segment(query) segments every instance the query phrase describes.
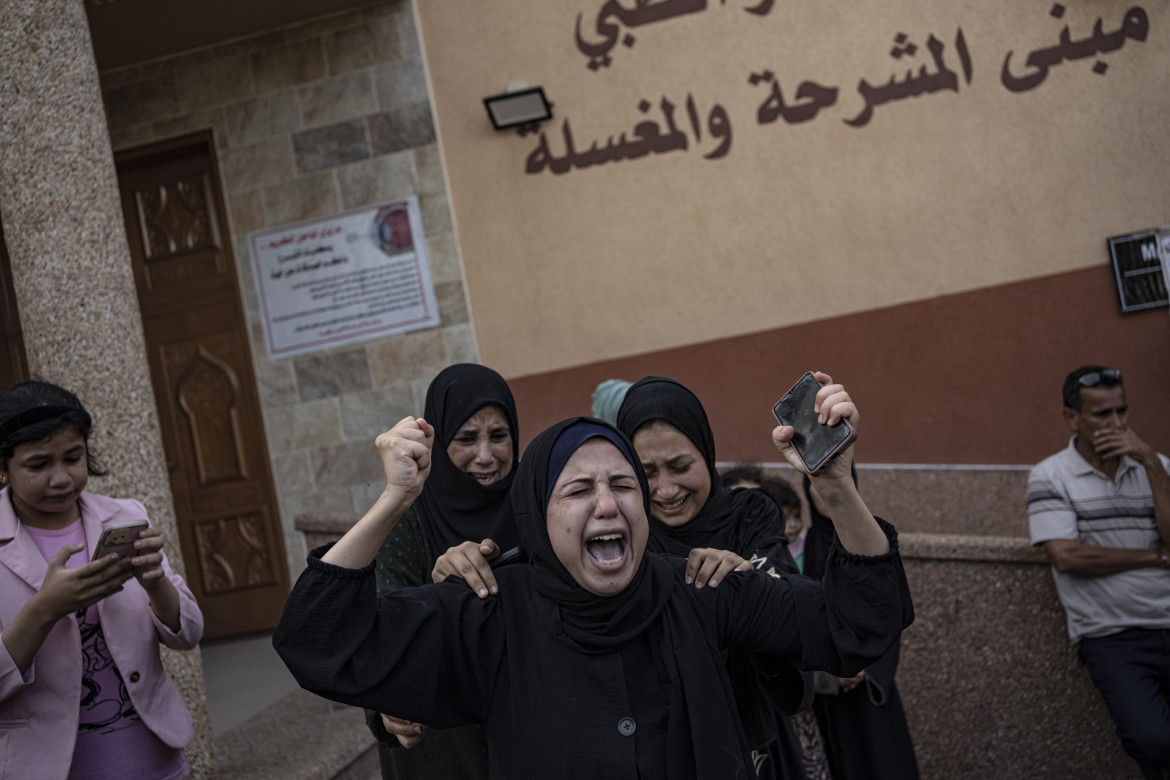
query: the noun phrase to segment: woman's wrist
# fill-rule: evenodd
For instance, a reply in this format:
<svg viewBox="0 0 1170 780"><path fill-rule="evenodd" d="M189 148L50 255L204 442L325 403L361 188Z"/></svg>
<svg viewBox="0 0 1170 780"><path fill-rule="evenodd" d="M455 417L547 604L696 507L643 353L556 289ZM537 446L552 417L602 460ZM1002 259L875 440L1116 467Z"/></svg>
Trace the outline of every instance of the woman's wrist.
<svg viewBox="0 0 1170 780"><path fill-rule="evenodd" d="M839 477L824 475L810 479L817 494L828 509L855 505L860 499L860 495L850 475Z"/></svg>

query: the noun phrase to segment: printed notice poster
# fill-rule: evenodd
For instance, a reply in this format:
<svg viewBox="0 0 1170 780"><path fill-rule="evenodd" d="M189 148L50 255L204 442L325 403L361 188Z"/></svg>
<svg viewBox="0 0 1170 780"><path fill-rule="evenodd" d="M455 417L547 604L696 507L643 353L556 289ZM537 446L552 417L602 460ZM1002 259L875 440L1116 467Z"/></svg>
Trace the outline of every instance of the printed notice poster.
<svg viewBox="0 0 1170 780"><path fill-rule="evenodd" d="M273 359L334 347L413 330L436 326L440 323L421 224L417 197L411 196L401 200L357 209L328 217L250 233L248 237L269 357Z"/></svg>

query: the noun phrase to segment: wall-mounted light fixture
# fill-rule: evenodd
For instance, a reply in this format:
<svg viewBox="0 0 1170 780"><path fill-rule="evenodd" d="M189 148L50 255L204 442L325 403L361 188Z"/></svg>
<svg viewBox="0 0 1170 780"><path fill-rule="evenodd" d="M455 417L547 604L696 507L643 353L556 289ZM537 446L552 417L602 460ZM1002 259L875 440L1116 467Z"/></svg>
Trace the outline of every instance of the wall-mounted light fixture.
<svg viewBox="0 0 1170 780"><path fill-rule="evenodd" d="M523 82L520 88L512 89L500 94L484 98L483 101L494 128L500 130L521 126L533 125L552 118L552 104L547 101L542 87L538 86L529 88Z"/></svg>

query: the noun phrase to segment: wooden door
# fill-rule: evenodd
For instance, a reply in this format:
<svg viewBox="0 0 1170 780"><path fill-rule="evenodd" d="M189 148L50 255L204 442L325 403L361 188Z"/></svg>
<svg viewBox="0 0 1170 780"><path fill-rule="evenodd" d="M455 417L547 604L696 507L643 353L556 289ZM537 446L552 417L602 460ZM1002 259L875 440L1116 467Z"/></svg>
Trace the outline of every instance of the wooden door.
<svg viewBox="0 0 1170 780"><path fill-rule="evenodd" d="M0 390L5 389L19 382L29 378L26 353L24 347L22 332L2 225L0 223Z"/></svg>
<svg viewBox="0 0 1170 780"><path fill-rule="evenodd" d="M207 132L119 153L116 157L120 191L145 334L150 370L159 414L188 581L205 615L205 639L274 628L289 590L285 552L235 268L211 134Z"/></svg>

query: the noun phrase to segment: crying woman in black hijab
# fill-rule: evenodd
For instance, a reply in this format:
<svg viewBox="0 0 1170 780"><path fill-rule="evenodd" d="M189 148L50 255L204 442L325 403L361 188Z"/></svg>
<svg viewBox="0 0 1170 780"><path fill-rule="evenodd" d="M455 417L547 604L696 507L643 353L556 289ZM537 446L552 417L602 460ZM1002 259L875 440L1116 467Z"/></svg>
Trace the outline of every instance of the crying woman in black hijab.
<svg viewBox="0 0 1170 780"><path fill-rule="evenodd" d="M662 377L645 377L628 390L618 414L617 427L632 439L649 481L651 510L651 549L685 557L693 547L731 550L761 568L775 568L778 573L797 574L797 567L788 552L782 510L761 491L731 491L723 487L716 470L714 436L700 400L679 382Z"/></svg>
<svg viewBox="0 0 1170 780"><path fill-rule="evenodd" d="M650 549L662 553L688 557L695 548L721 548L742 557L758 570L777 576L799 573L788 550L782 509L761 490L732 491L724 488L716 470L714 436L699 398L679 382L662 377L646 377L629 388L618 413L617 425L632 441L648 479L650 511ZM777 715L792 715L811 701L812 675L800 675L788 663L769 668L749 654L728 653L726 663L740 715L760 780L796 780L804 776L799 742ZM711 577L707 584L717 585L718 577ZM697 584L705 582L701 571Z"/></svg>
<svg viewBox="0 0 1170 780"><path fill-rule="evenodd" d="M517 417L513 396L505 380L494 370L477 364L456 364L443 369L428 386L424 417L434 425L436 441L429 478L420 496L382 545L375 562L378 592L382 594L443 579L450 571L435 573L436 559L451 547L473 556L514 547L519 541L508 499L519 455ZM366 722L379 745L379 760L384 780L425 776L467 780L487 778L487 752L482 726L428 732L426 726L399 717L392 711L366 711Z"/></svg>
<svg viewBox="0 0 1170 780"><path fill-rule="evenodd" d="M838 517L841 544L830 554L832 574L820 583L730 572L718 588L695 589L684 582L684 561L644 551L648 529L647 483L629 439L601 421L575 417L538 434L522 458L510 495L516 523L531 562L499 569L500 594L483 600L456 580L376 596L370 564L378 545L421 491L431 466L434 431L426 421L407 418L377 440L388 484L382 498L334 547L315 550L290 597L273 642L302 687L339 702L378 709L392 706L406 718L443 727L478 721L486 724L492 778L628 778L702 780L751 777L754 772L720 655L723 648L738 647L804 667L854 670L886 649L912 617L894 529L869 517Z"/></svg>

